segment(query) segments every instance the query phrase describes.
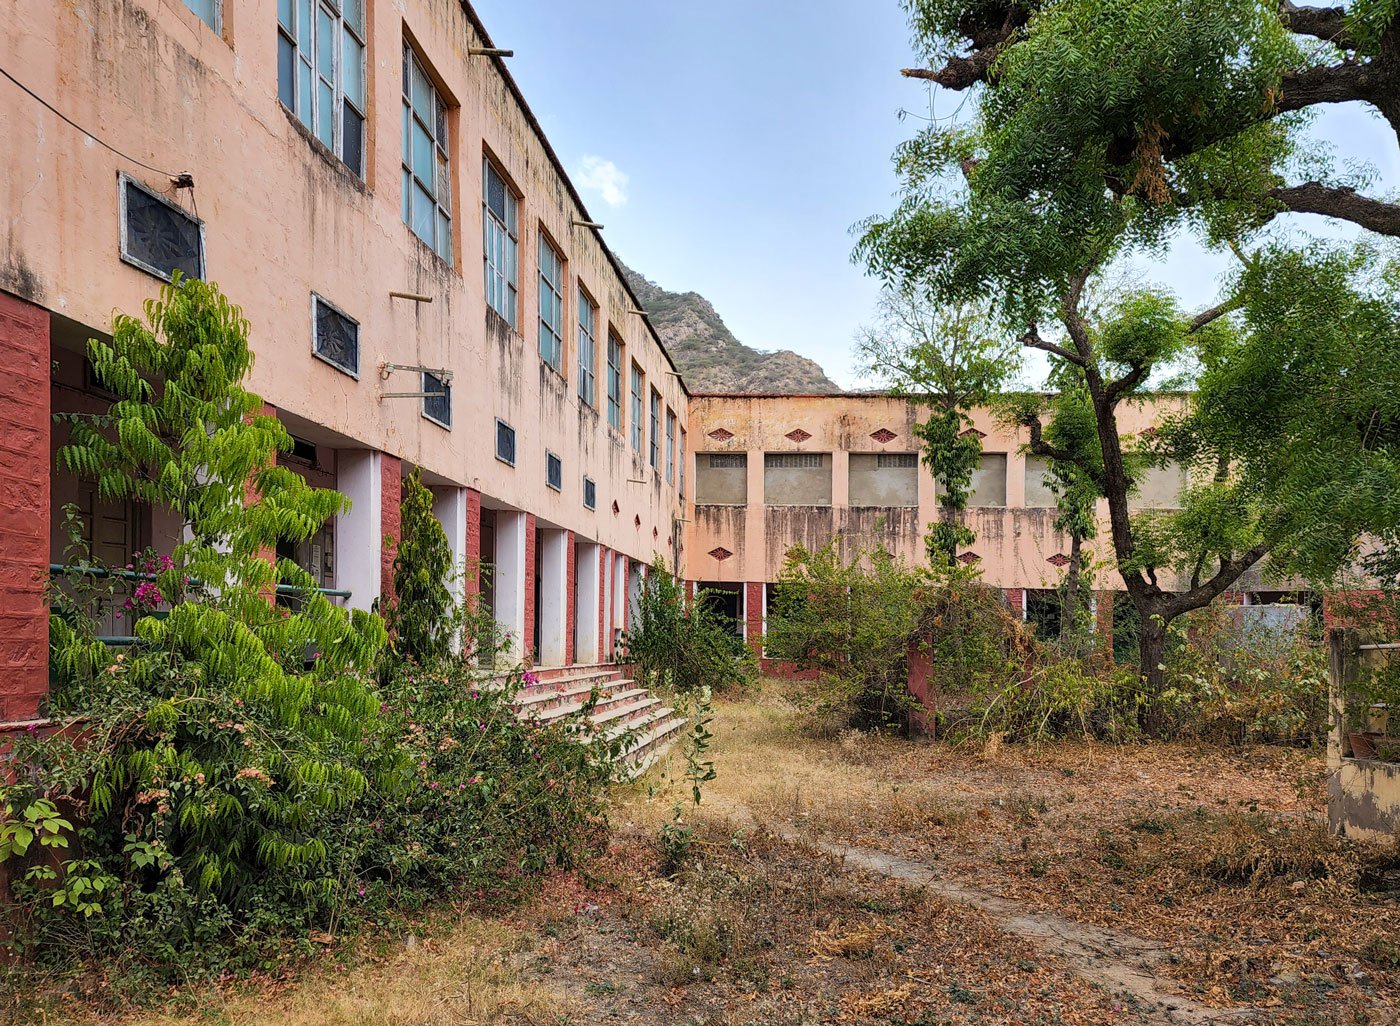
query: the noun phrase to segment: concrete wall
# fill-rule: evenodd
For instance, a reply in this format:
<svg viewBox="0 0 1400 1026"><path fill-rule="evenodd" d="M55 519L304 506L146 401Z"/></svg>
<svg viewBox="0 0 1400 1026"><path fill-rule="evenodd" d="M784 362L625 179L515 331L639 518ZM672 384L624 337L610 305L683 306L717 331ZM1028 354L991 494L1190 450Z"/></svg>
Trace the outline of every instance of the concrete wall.
<svg viewBox="0 0 1400 1026"><path fill-rule="evenodd" d="M763 502L770 506L829 506L832 502L833 489L832 454L789 451L764 453Z"/></svg>
<svg viewBox="0 0 1400 1026"><path fill-rule="evenodd" d="M695 502L702 505L744 505L747 501L747 457L743 454L705 452L696 455L696 472Z"/></svg>
<svg viewBox="0 0 1400 1026"><path fill-rule="evenodd" d="M853 507L918 507L918 453L896 454L852 453L849 457L849 504Z"/></svg>

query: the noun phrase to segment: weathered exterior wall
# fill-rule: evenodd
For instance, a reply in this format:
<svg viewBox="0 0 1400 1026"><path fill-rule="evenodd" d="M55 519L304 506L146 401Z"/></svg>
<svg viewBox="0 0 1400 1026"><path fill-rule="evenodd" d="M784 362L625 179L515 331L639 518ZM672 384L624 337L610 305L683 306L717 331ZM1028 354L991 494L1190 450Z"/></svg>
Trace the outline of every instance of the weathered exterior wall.
<svg viewBox="0 0 1400 1026"><path fill-rule="evenodd" d="M914 466L879 466L881 454L867 453L851 453L849 457L849 502L852 507L896 508L894 507L918 507L918 457L916 453L907 454Z"/></svg>
<svg viewBox="0 0 1400 1026"><path fill-rule="evenodd" d="M915 483L883 487L873 496L869 470L880 453L912 453L920 449L911 431L921 413L904 400L884 395L804 396L697 395L691 398L689 430L696 459L703 464L707 453L747 453L747 504L742 507L696 504L686 533L687 577L738 582L775 581L787 550L792 544L821 545L838 534L847 555L879 543L909 561L924 560L926 527L938 517L934 481L922 461L913 472ZM1019 452L1028 440L1023 429L1006 428L985 409L974 414L972 427L983 434L984 463L975 476L965 521L978 537L967 552L978 560L985 582L1006 589L1055 588L1063 575L1058 558L1069 553L1069 538L1055 529L1054 495L1042 484L1043 465ZM831 466L831 505L774 506L765 489L772 473L754 472L767 452L821 453ZM1140 432L1153 424L1159 408L1133 407L1123 409L1124 433ZM1099 590L1122 589L1116 573L1101 570L1092 585ZM1101 502L1098 512L1102 530L1098 547L1107 546L1107 508ZM722 561L708 555L713 552L728 553Z"/></svg>
<svg viewBox="0 0 1400 1026"><path fill-rule="evenodd" d="M828 506L832 503L833 489L832 458L830 454L800 454L803 466L783 465L786 453L772 454L777 459L768 459L765 453L763 502L769 506Z"/></svg>
<svg viewBox="0 0 1400 1026"><path fill-rule="evenodd" d="M747 464L745 454L706 454L697 458L695 477L696 481L695 500L698 505L744 505L747 501Z"/></svg>

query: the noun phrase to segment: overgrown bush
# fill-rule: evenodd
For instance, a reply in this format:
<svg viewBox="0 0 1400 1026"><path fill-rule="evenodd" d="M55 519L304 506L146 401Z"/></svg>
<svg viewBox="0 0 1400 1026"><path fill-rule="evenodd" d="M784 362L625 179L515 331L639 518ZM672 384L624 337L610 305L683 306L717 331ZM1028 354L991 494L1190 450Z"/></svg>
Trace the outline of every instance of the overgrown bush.
<svg viewBox="0 0 1400 1026"><path fill-rule="evenodd" d="M1320 744L1327 730L1328 671L1325 648L1306 622L1272 628L1249 624L1240 608L1217 604L1189 613L1172 624L1166 664L1167 687L1160 697L1160 709L1174 723L1174 731L1231 743L1260 742Z"/></svg>
<svg viewBox="0 0 1400 1026"><path fill-rule="evenodd" d="M402 485L400 529L393 567L393 593L380 606L389 634L390 665L403 660L411 660L421 666L433 664L447 657L452 651L454 635L460 643L462 628L461 617L455 609L447 583L464 570L454 566L450 546L445 532L434 514L432 492L422 483L420 471L415 469Z"/></svg>
<svg viewBox="0 0 1400 1026"><path fill-rule="evenodd" d="M753 680L758 669L752 653L731 630L727 622L714 610L703 590L688 602L682 585L668 570L659 556L644 578L629 626L623 637L623 647L644 682L690 693L707 687L716 692L741 688Z"/></svg>

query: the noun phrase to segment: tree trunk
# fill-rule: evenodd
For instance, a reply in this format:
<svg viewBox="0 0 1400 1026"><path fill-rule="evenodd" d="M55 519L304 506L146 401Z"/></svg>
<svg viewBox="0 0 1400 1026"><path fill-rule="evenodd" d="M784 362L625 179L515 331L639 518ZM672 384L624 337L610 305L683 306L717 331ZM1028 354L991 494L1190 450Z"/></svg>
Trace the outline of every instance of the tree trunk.
<svg viewBox="0 0 1400 1026"><path fill-rule="evenodd" d="M1137 607L1141 618L1139 644L1140 670L1148 697L1155 700L1165 688L1165 674L1164 665L1167 635L1166 627L1168 622L1154 604L1142 604Z"/></svg>
<svg viewBox="0 0 1400 1026"><path fill-rule="evenodd" d="M1060 636L1062 644L1074 644L1077 640L1080 585L1082 562L1082 539L1077 535L1072 535L1070 559L1067 569L1061 612L1061 623Z"/></svg>

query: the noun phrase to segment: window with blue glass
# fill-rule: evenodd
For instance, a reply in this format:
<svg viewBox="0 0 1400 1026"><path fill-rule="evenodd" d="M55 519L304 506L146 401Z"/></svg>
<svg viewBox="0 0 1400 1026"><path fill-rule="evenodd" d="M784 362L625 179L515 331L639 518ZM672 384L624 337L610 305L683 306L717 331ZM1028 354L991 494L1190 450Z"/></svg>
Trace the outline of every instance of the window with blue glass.
<svg viewBox="0 0 1400 1026"><path fill-rule="evenodd" d="M184 0L186 6L198 16L211 29L217 33L221 33L222 0Z"/></svg>
<svg viewBox="0 0 1400 1026"><path fill-rule="evenodd" d="M591 478L585 476L583 480L583 504L588 510L596 510L596 482Z"/></svg>
<svg viewBox="0 0 1400 1026"><path fill-rule="evenodd" d="M403 52L402 155L402 217L420 239L445 260L452 260L451 217L451 172L449 156L447 107L411 46L405 43Z"/></svg>
<svg viewBox="0 0 1400 1026"><path fill-rule="evenodd" d="M488 306L514 327L518 325L518 199L492 161L483 159L483 212L485 287Z"/></svg>
<svg viewBox="0 0 1400 1026"><path fill-rule="evenodd" d="M365 114L365 35L364 0L278 0L278 89L280 102L297 117L358 176L364 176Z"/></svg>
<svg viewBox="0 0 1400 1026"><path fill-rule="evenodd" d="M562 373L563 345L565 264L562 256L549 241L541 230L539 237L538 255L539 263L539 350L541 358L554 370Z"/></svg>
<svg viewBox="0 0 1400 1026"><path fill-rule="evenodd" d="M631 369L631 437L633 450L640 456L643 450L644 442L644 377L642 369L634 362Z"/></svg>
<svg viewBox="0 0 1400 1026"><path fill-rule="evenodd" d="M650 397L650 431L649 464L654 471L660 470L660 439L661 417L661 395L653 388Z"/></svg>
<svg viewBox="0 0 1400 1026"><path fill-rule="evenodd" d="M586 291L580 286L578 293L578 392L580 399L590 407L596 407L596 330L597 308Z"/></svg>
<svg viewBox="0 0 1400 1026"><path fill-rule="evenodd" d="M553 452L546 451L546 483L549 488L556 491L562 491L562 459Z"/></svg>
<svg viewBox="0 0 1400 1026"><path fill-rule="evenodd" d="M623 426L623 345L616 335L610 332L608 341L607 360L607 381L608 421L610 428L621 433Z"/></svg>
<svg viewBox="0 0 1400 1026"><path fill-rule="evenodd" d="M665 469L666 481L670 483L674 482L675 460L675 442L677 422L675 413L668 408L666 412L666 440Z"/></svg>

